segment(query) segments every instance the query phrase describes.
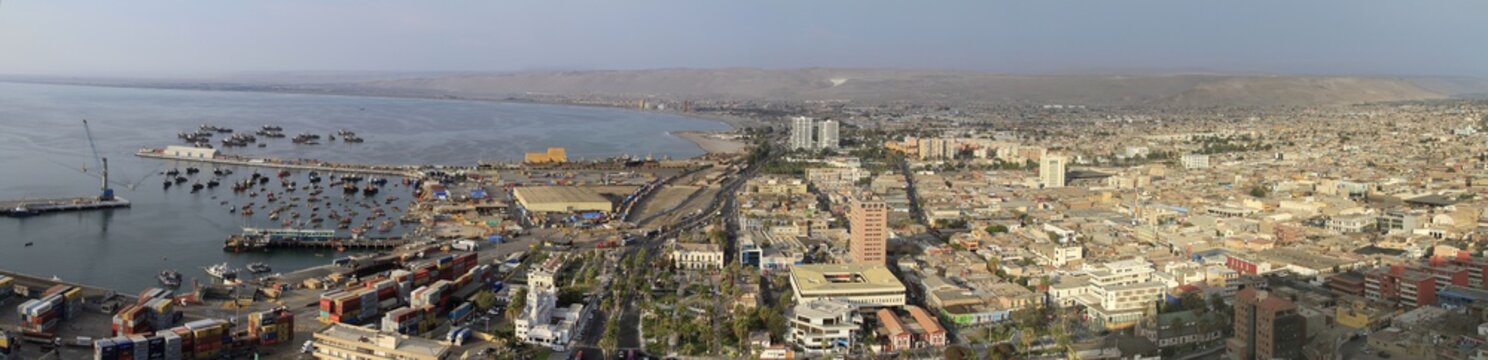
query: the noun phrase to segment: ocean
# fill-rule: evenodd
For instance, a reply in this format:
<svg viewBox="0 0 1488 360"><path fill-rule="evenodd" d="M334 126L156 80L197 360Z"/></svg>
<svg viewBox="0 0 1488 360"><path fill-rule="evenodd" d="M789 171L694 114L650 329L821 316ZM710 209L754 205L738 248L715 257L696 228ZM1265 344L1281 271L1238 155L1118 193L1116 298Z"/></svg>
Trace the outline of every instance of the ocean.
<svg viewBox="0 0 1488 360"><path fill-rule="evenodd" d="M324 264L341 255L327 251L285 251L244 254L223 253L223 239L245 227L280 227L281 221L269 221L263 208L251 218L228 212L225 204L266 203L231 191L230 184L255 171L273 176L271 169L234 168L221 187L191 193L188 185L212 178L212 166L134 157L140 148L183 144L176 134L206 124L250 133L267 124L280 126L288 137L307 131L325 136L346 128L366 140L353 144L322 139L320 145L294 145L287 139L258 139L268 147L221 148L219 140L227 134L215 135L213 144L226 153L361 163L471 165L483 160L519 160L525 152L565 146L571 159L598 158L626 155L683 158L701 155L703 150L669 132L726 130L729 126L714 120L609 108L470 101L217 91L148 89L9 83L0 83L0 199L9 200L90 196L98 193L97 169L81 120L88 120L99 156L108 158L115 194L133 202L133 208L43 215L29 218L0 218L0 268L133 292L157 284L156 273L173 268L189 278L208 280L201 268L224 261L240 269L249 262L266 262L278 273ZM323 211L361 209L363 205L383 208L393 220L401 214L390 206L407 204L409 188L389 185L376 198L329 196ZM163 170L199 167L203 171L181 186L163 187ZM309 181L303 171L289 177L303 186ZM401 198L390 205L384 200L393 195ZM296 210L308 214L309 203Z"/></svg>

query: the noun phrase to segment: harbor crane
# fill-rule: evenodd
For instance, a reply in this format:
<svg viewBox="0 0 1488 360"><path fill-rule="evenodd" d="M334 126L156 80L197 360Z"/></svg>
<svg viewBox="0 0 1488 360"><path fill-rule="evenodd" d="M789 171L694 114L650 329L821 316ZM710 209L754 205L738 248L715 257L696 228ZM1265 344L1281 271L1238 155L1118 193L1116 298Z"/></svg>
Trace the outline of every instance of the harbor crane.
<svg viewBox="0 0 1488 360"><path fill-rule="evenodd" d="M108 201L115 199L113 190L109 185L109 180L108 163L107 158L101 157L99 154L90 129L87 120L82 120L86 136L94 159L101 170L100 179L100 191L99 200Z"/></svg>

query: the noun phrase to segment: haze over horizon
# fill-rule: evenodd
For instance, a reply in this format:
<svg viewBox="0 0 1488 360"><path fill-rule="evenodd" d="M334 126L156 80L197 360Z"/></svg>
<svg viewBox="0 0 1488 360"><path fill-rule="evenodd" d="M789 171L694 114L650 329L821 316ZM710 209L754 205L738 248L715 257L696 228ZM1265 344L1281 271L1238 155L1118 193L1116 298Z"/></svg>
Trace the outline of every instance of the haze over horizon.
<svg viewBox="0 0 1488 360"><path fill-rule="evenodd" d="M1186 1L1060 2L998 4L976 1L937 2L929 4L879 1L784 1L708 3L677 1L615 2L489 2L463 1L414 4L383 1L349 3L288 1L218 2L147 0L124 2L11 0L0 6L0 74L84 76L197 76L248 72L349 71L371 72L581 70L748 67L767 68L829 67L962 69L1019 74L1157 72L1204 72L1282 74L1488 77L1488 48L1475 45L1488 26L1476 17L1488 12L1488 2L1269 1L1201 4Z"/></svg>

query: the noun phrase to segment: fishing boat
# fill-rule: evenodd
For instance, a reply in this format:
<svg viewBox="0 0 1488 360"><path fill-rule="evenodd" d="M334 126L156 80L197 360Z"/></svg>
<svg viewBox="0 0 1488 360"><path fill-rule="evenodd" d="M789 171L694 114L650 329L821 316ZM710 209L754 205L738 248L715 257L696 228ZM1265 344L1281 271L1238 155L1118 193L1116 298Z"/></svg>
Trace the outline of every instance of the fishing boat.
<svg viewBox="0 0 1488 360"><path fill-rule="evenodd" d="M182 278L181 274L173 270L162 270L158 276L158 280L163 286L170 287L177 287L181 285Z"/></svg>
<svg viewBox="0 0 1488 360"><path fill-rule="evenodd" d="M251 263L246 266L247 270L251 273L267 273L273 270L267 265L263 263L259 262L254 262L256 263Z"/></svg>
<svg viewBox="0 0 1488 360"><path fill-rule="evenodd" d="M233 269L226 263L222 263L205 268L207 274L213 277L225 280L229 280L236 279L237 275L237 270Z"/></svg>

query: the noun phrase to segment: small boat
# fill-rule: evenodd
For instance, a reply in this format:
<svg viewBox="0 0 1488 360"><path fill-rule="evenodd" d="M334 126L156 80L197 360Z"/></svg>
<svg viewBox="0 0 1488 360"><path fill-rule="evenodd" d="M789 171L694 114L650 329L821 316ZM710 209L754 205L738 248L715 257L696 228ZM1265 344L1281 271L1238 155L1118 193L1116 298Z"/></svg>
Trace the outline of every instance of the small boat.
<svg viewBox="0 0 1488 360"><path fill-rule="evenodd" d="M24 245L24 247L30 247L34 245L34 242L26 242Z"/></svg>
<svg viewBox="0 0 1488 360"><path fill-rule="evenodd" d="M161 285L168 287L177 287L181 285L182 275L173 270L164 270L158 275L158 279Z"/></svg>
<svg viewBox="0 0 1488 360"><path fill-rule="evenodd" d="M206 186L209 188L214 188L220 185L220 184L219 180L213 179L207 182Z"/></svg>
<svg viewBox="0 0 1488 360"><path fill-rule="evenodd" d="M206 187L205 186L199 182L197 182L192 185L192 192L196 192L201 190Z"/></svg>
<svg viewBox="0 0 1488 360"><path fill-rule="evenodd" d="M233 269L226 263L222 263L205 268L207 274L213 277L225 280L231 280L237 278L237 270Z"/></svg>
<svg viewBox="0 0 1488 360"><path fill-rule="evenodd" d="M250 273L267 273L273 270L267 265L263 263L259 262L251 263L246 266L246 267Z"/></svg>
<svg viewBox="0 0 1488 360"><path fill-rule="evenodd" d="M186 177L182 176L178 176L174 178L174 182L178 184L186 182L188 180Z"/></svg>
<svg viewBox="0 0 1488 360"><path fill-rule="evenodd" d="M167 180L163 182L163 185L164 189L169 189L173 184L173 182L168 180Z"/></svg>

